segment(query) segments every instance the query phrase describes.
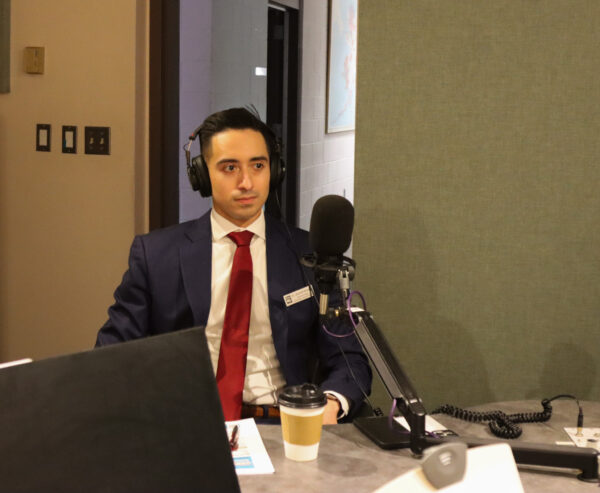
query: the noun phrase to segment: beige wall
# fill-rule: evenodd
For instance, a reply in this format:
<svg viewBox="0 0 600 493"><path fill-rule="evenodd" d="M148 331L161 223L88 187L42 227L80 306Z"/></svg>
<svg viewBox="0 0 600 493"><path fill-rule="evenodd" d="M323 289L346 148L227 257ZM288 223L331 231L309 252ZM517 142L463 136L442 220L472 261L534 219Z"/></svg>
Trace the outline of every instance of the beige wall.
<svg viewBox="0 0 600 493"><path fill-rule="evenodd" d="M105 319L113 291L126 267L127 249L135 231L143 231L146 227L147 71L147 2L140 0L104 0L97 2L74 0L18 0L12 2L11 23L11 92L0 97L0 361L30 356L37 358L85 349L93 346L96 331ZM111 156L91 156L83 153L83 135L85 125L111 126ZM23 51L26 46L43 46L46 50L46 69L44 75L28 75L23 71ZM78 151L76 155L61 154L61 125L76 125L78 129ZM35 152L35 123L52 124L51 153Z"/></svg>

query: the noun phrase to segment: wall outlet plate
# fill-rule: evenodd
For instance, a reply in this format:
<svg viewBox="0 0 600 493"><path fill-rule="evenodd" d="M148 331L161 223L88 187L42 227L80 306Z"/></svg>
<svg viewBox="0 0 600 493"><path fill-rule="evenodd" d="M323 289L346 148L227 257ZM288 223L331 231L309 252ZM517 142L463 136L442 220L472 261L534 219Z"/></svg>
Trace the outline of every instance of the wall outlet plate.
<svg viewBox="0 0 600 493"><path fill-rule="evenodd" d="M31 74L43 74L45 66L45 47L26 47L24 52L25 68L25 72Z"/></svg>

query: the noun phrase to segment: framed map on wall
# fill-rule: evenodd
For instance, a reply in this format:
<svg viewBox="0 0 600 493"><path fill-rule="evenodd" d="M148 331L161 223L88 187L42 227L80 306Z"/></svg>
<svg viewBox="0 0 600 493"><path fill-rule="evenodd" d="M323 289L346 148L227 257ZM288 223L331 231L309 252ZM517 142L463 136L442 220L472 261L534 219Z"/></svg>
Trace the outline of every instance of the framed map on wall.
<svg viewBox="0 0 600 493"><path fill-rule="evenodd" d="M357 32L357 14L358 0L329 0L328 53L327 88L327 105L326 128L327 133L354 130L355 126L356 76Z"/></svg>

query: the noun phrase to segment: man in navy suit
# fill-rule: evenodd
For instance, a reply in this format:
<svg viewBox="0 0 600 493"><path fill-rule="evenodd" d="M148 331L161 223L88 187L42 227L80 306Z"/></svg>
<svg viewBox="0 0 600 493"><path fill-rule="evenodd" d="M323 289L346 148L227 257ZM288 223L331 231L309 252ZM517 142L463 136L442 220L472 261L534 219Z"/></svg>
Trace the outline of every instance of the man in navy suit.
<svg viewBox="0 0 600 493"><path fill-rule="evenodd" d="M246 230L253 233L250 246L253 268L248 344L243 395L243 417L271 417L276 414L277 395L284 386L316 380L328 397L323 423L330 424L355 412L366 394L370 393L371 373L367 360L355 336L333 337L327 332L341 335L351 332L351 328L338 320L326 330L319 324L318 304L310 294L309 285L317 292L312 272L299 264L299 255L310 253L307 231L289 227L262 212L270 191L280 183L283 173L276 139L268 127L250 111L242 108L232 108L209 116L195 133L200 136L201 154L188 169L192 186L204 196L212 196L213 209L198 219L135 237L130 251L129 268L115 292L115 303L109 309L109 319L99 331L96 346L104 345L195 326L205 326L214 370L217 371L230 276L236 246L227 235L232 232Z"/></svg>

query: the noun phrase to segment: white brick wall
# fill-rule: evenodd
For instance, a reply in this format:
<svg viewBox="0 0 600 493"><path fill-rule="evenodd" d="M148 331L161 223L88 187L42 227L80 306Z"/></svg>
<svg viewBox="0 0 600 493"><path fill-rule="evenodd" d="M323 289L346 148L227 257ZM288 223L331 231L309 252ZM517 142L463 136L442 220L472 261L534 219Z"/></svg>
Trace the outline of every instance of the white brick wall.
<svg viewBox="0 0 600 493"><path fill-rule="evenodd" d="M322 0L304 0L303 4L302 37L303 41L302 54L300 165L299 226L305 229L309 228L312 208L316 200L324 195L331 194L343 195L353 203L354 191L354 132L346 132L327 134L325 130L326 104L327 40L327 2Z"/></svg>

